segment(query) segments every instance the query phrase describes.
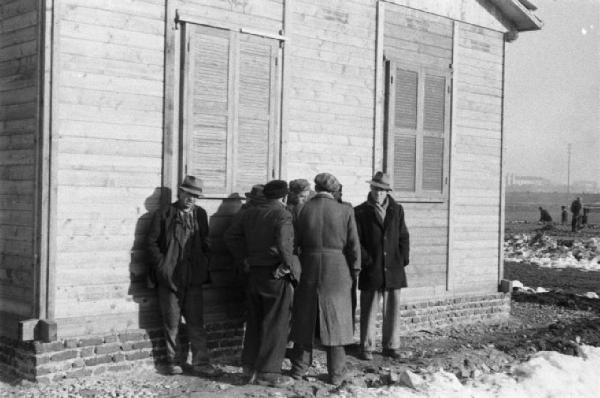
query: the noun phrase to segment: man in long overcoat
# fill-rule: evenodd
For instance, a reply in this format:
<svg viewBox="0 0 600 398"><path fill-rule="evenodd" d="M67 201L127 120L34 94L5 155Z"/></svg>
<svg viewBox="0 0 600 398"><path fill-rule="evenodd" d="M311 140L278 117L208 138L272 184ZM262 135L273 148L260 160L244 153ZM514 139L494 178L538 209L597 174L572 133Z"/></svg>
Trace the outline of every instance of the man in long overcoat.
<svg viewBox="0 0 600 398"><path fill-rule="evenodd" d="M273 180L266 184L263 191L265 201L245 209L238 221L232 224L225 234L225 241L237 263L246 262L249 267L247 293L248 309L246 319L246 329L242 353L242 363L246 374L250 377L249 382L274 387L283 387L294 383L292 378L281 375L281 369L286 350L289 327L292 290L290 276L293 261L294 235L291 213L285 207L284 200L288 192L287 182L280 180Z"/></svg>
<svg viewBox="0 0 600 398"><path fill-rule="evenodd" d="M299 253L302 270L299 284L295 291L291 338L294 342L294 351L292 355L292 377L300 378L305 375L312 361L312 349L317 337L326 348L328 372L332 384L339 384L344 380L346 371L344 346L353 343L353 318L351 300L352 276L360 271L360 246L352 208L336 201L332 194L339 189L339 183L333 175L323 172L315 177L316 196L306 203L299 215L296 226L296 242Z"/></svg>
<svg viewBox="0 0 600 398"><path fill-rule="evenodd" d="M383 301L382 345L384 354L395 358L399 356L400 340L399 342L400 324L400 289L408 286L404 269L409 264L409 233L405 224L403 207L394 200L388 193L391 189L388 175L378 171L369 183L370 189L367 201L356 207L355 212L357 225L361 246L362 269L359 277L360 301L360 342L362 358L368 360L373 358L372 353L375 344L376 322L379 309L379 301Z"/></svg>
<svg viewBox="0 0 600 398"><path fill-rule="evenodd" d="M188 339L191 346L193 371L205 375L214 376L220 373L218 369L210 365L207 346L207 337L203 319L203 298L202 285L209 281L208 266L209 247L208 242L208 223L206 210L194 204L196 198L202 196L203 181L192 176L186 176L178 189L178 201L163 207L155 213L147 237L147 245L153 274L157 283L159 305L161 313L166 344L166 353L168 364L168 373L173 374L180 374L188 352L188 347L180 344L180 335L182 316L185 320Z"/></svg>

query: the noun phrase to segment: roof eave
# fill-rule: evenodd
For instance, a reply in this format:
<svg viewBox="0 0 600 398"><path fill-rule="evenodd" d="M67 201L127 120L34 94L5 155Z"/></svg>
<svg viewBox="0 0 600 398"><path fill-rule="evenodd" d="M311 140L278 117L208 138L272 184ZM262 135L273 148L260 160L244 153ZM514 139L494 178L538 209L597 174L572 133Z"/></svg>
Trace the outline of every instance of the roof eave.
<svg viewBox="0 0 600 398"><path fill-rule="evenodd" d="M489 0L510 22L515 30L520 32L527 31L538 30L542 28L543 22L532 13L531 10L523 5L520 0Z"/></svg>

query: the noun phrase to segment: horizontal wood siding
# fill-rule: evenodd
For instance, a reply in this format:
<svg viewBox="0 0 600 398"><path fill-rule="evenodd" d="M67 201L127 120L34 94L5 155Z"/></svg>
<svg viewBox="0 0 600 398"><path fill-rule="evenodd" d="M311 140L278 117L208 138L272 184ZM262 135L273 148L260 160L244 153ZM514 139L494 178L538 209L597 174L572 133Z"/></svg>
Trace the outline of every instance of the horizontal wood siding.
<svg viewBox="0 0 600 398"><path fill-rule="evenodd" d="M159 205L162 178L166 0L61 0L56 20L60 31L58 62L60 70L58 122L60 132L58 170L56 261L56 314L59 336L69 336L157 326L159 319L155 291L146 288L147 259L143 240L153 212ZM199 203L208 211L216 253L213 260L212 283L206 289L206 317L209 321L240 314L241 291L231 272L231 261L222 242L222 234L242 202L206 199ZM215 0L184 0L170 3L186 15L219 25L224 23L257 30L278 33L282 25L282 1L268 0L254 1L250 4L232 3Z"/></svg>
<svg viewBox="0 0 600 398"><path fill-rule="evenodd" d="M0 334L15 334L18 320L34 316L34 229L35 165L37 121L39 42L38 10L39 2L35 0L13 0L0 3Z"/></svg>
<svg viewBox="0 0 600 398"><path fill-rule="evenodd" d="M391 4L386 4L384 31L384 55L399 65L416 68L423 67L444 71L448 69L452 59L453 35L452 23L450 19ZM410 266L406 268L408 283L407 295L416 294L420 288L427 287L444 288L446 284L448 241L448 200L437 203L404 203L406 222L409 229L411 240Z"/></svg>
<svg viewBox="0 0 600 398"><path fill-rule="evenodd" d="M337 176L344 187L344 198L357 204L362 200L368 187L364 181L372 172L373 150L373 112L374 102L376 11L375 2L366 0L351 2L343 1L293 0L288 3L291 8L291 19L285 33L292 38L286 45L286 63L289 67L288 103L284 105L284 116L287 120L287 152L284 156L287 163L287 179L305 178L312 180L318 172L330 172Z"/></svg>
<svg viewBox="0 0 600 398"><path fill-rule="evenodd" d="M468 290L496 289L498 276L500 183L501 161L502 79L503 62L502 51L503 39L501 33L462 23L459 27L458 51L455 63L457 92L454 120L456 128L453 134L453 159L451 179L453 190L451 211L453 239L450 288L457 291Z"/></svg>
<svg viewBox="0 0 600 398"><path fill-rule="evenodd" d="M156 302L153 292L145 287L146 259L143 241L153 210L157 208L161 191L165 6L163 1L139 0L125 2L104 0L63 0L57 8L55 18L59 31L57 62L59 70L57 114L59 134L58 151L56 229L55 312L61 336L145 327L156 323Z"/></svg>

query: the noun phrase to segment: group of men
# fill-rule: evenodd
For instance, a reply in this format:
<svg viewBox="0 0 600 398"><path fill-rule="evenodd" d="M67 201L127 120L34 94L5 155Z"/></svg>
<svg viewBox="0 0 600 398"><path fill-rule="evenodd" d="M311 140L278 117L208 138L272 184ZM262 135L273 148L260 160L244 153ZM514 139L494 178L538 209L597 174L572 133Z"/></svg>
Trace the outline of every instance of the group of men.
<svg viewBox="0 0 600 398"><path fill-rule="evenodd" d="M248 382L275 387L287 386L304 377L311 366L313 347L319 343L326 348L329 381L338 386L346 377L345 346L353 343L356 284L360 290L360 346L362 359L372 359L375 346L375 328L379 305L383 301L382 347L384 356L400 356L399 317L400 289L407 286L404 268L409 262L409 235L404 218L404 209L388 194L391 189L389 177L378 171L369 182L368 200L355 208L341 200L341 183L330 173L319 173L314 179L314 193L307 180L274 180L262 185L256 185L246 194L247 200L225 233L224 240L234 259L234 268L246 276L246 325L241 362ZM202 313L202 284L209 281L208 264L209 249L207 216L205 211L194 203L194 199L202 196L202 180L187 175L178 190L178 201L160 210L155 214L148 238L150 257L156 277L170 373L181 373L185 359L177 355L188 351L177 341L183 316L191 345L193 370L201 375L216 376L220 371L209 363ZM282 365L289 341L293 342L290 356L292 367L289 376L282 374Z"/></svg>
<svg viewBox="0 0 600 398"><path fill-rule="evenodd" d="M589 208L583 208L582 202L580 197L576 197L576 199L571 202L570 209L572 214L571 225L572 232L578 232L588 221ZM540 212L540 217L539 221L545 225L551 225L553 220L548 211L540 206L538 208ZM562 205L561 208L561 225L566 225L568 220L568 215L566 206Z"/></svg>

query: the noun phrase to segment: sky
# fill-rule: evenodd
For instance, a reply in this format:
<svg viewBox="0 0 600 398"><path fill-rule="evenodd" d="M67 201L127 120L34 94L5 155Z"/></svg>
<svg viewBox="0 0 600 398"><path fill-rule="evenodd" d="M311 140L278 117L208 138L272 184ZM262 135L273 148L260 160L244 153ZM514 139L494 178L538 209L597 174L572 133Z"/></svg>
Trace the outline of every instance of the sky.
<svg viewBox="0 0 600 398"><path fill-rule="evenodd" d="M534 13L545 23L540 31L520 32L517 40L506 44L505 112L506 172L521 175L545 177L558 184L566 184L568 172L568 143L571 143L570 181L589 180L600 182L600 0L532 0L539 9Z"/></svg>

